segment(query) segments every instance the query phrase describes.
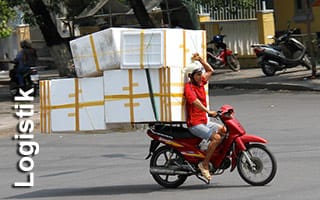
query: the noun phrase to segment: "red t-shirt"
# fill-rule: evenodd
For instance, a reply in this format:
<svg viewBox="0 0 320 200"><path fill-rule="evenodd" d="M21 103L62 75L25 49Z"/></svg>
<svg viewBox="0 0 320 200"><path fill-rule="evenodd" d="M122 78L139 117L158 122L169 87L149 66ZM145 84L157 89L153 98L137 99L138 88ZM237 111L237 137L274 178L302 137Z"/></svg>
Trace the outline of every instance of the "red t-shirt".
<svg viewBox="0 0 320 200"><path fill-rule="evenodd" d="M192 84L191 82L186 83L184 89L184 96L186 100L187 120L187 126L189 127L194 126L200 124L207 124L208 119L207 117L207 113L194 105L193 106L193 102L197 99L199 99L202 104L206 107L207 107L207 103L205 90L204 85L207 84L207 79L206 81L204 77L200 86Z"/></svg>

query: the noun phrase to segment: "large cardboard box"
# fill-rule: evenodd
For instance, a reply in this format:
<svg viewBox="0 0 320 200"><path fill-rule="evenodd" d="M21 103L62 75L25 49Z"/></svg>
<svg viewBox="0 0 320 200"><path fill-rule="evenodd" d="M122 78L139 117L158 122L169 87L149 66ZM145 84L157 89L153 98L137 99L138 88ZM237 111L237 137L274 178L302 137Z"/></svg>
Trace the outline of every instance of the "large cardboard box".
<svg viewBox="0 0 320 200"><path fill-rule="evenodd" d="M191 62L192 53L198 52L204 59L206 56L206 32L202 30L171 29L165 28L163 29L140 29L121 32L121 69L134 69L155 68L168 67L166 66L175 67L183 67Z"/></svg>
<svg viewBox="0 0 320 200"><path fill-rule="evenodd" d="M103 77L97 77L95 78L86 78L64 79L60 79L41 81L40 84L40 114L41 132L45 133L67 131L82 131L101 130L105 130L106 128L104 117L103 83Z"/></svg>
<svg viewBox="0 0 320 200"><path fill-rule="evenodd" d="M125 30L130 30L127 28L110 28L104 30L93 33L70 41L70 45L73 59L75 66L76 72L78 77L98 76L102 76L102 71L110 69L120 69L120 40L121 32Z"/></svg>

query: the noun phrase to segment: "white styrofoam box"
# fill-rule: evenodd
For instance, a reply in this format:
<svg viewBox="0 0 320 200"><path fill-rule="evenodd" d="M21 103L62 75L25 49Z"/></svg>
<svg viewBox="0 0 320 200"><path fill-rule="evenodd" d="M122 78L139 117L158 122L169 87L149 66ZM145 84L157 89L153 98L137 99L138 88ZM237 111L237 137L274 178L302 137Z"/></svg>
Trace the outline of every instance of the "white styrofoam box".
<svg viewBox="0 0 320 200"><path fill-rule="evenodd" d="M137 69L121 70L112 70L104 71L105 116L106 123L135 123L161 121L164 122L178 122L185 121L185 104L183 95L184 89L185 78L182 72L182 68L174 67L165 67L158 69L148 69L151 80L149 84L146 75L146 70ZM149 95L151 90L154 95Z"/></svg>
<svg viewBox="0 0 320 200"><path fill-rule="evenodd" d="M185 33L186 42L185 45L185 62L183 66L191 62L192 54L196 52L198 52L200 56L204 59L206 59L206 55L207 51L206 47L206 32L203 30L186 30Z"/></svg>
<svg viewBox="0 0 320 200"><path fill-rule="evenodd" d="M79 77L97 76L102 75L102 71L109 69L120 69L120 40L121 32L125 30L128 31L128 28L110 28L104 30L93 33L70 41L70 45L73 59L77 75Z"/></svg>
<svg viewBox="0 0 320 200"><path fill-rule="evenodd" d="M123 31L121 34L121 69L154 68L160 68L164 66L168 66L172 67L179 66L177 67L185 66L191 62L192 54L198 52L205 60L206 54L206 32L202 30L171 29L170 29L166 28L162 29L149 29L130 31Z"/></svg>
<svg viewBox="0 0 320 200"><path fill-rule="evenodd" d="M141 29L142 30L130 31L123 31L121 34L121 69L129 69L150 68L160 68L163 64L163 31L160 30L146 29L145 30Z"/></svg>
<svg viewBox="0 0 320 200"><path fill-rule="evenodd" d="M172 67L179 66L185 66L191 62L192 54L197 52L201 56L205 59L206 55L206 32L202 30L198 30L176 29L164 29L165 35L165 62L164 66L168 66Z"/></svg>
<svg viewBox="0 0 320 200"><path fill-rule="evenodd" d="M185 121L185 104L183 95L184 91L184 76L181 68L167 67L163 67L158 70L158 78L152 77L156 79L153 85L154 89L156 92L156 102L157 111L159 115L159 121L168 122L176 122Z"/></svg>
<svg viewBox="0 0 320 200"><path fill-rule="evenodd" d="M132 70L111 70L105 71L103 76L104 80L105 118L106 123L123 123L144 122L155 121L154 113L152 107L148 85L147 78L145 70ZM151 75L157 72L151 70Z"/></svg>
<svg viewBox="0 0 320 200"><path fill-rule="evenodd" d="M48 82L44 82L40 85L44 85L45 89L41 89L41 102L40 110L45 114L41 114L41 121L44 127L43 132L79 131L102 130L106 129L104 117L104 107L103 84L103 77L97 77L93 78L86 78L64 79L55 79Z"/></svg>

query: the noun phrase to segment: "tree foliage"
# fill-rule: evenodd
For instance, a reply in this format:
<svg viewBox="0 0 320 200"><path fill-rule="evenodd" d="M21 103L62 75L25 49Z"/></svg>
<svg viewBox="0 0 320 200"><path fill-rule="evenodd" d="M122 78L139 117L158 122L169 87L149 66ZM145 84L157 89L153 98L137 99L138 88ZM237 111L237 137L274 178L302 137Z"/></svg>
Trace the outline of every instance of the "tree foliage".
<svg viewBox="0 0 320 200"><path fill-rule="evenodd" d="M57 28L55 24L56 17L65 18L68 24L71 21L85 9L93 8L99 0L0 0L0 38L11 34L12 28L9 22L15 15L15 11L19 10L23 15L22 16L24 23L33 24L37 24L41 31L46 43L49 48L50 53L53 58L61 76L66 74L66 68L71 57L71 53L69 48L67 39L61 37L58 32ZM240 0L236 1L224 0L180 0L182 2L190 2L198 4L206 4L213 5L216 7L230 5L230 2L233 2L234 6L249 7L255 4L256 0ZM141 11L145 11L146 8L138 7L142 5L142 0L117 0L134 8L134 12L141 26L150 27L152 24L147 13L141 13ZM163 0L166 1L171 2L171 0Z"/></svg>
<svg viewBox="0 0 320 200"><path fill-rule="evenodd" d="M37 25L37 18L42 17L37 15L33 12L30 9L28 1L24 0L0 0L0 38L9 36L12 32L13 27L10 23L11 20L14 20L17 15L17 12L20 12L22 15L22 20L26 23L32 25ZM58 15L68 18L66 19L71 19L75 16L82 12L86 7L94 6L97 2L97 0L43 0L46 6L46 10L48 10L52 16ZM62 13L62 9L60 9L64 7L67 11L67 13ZM30 0L31 4L32 4L33 0Z"/></svg>
<svg viewBox="0 0 320 200"><path fill-rule="evenodd" d="M11 19L15 16L15 12L10 6L6 0L0 0L0 38L2 38L10 36L12 29L9 24Z"/></svg>
<svg viewBox="0 0 320 200"><path fill-rule="evenodd" d="M23 14L23 18L24 22L33 25L37 23L37 16L30 9L28 3L24 0L0 0L0 38L9 36L12 32L12 28L10 22L16 15L16 9L20 10ZM53 13L57 15L61 14L61 7L65 7L67 12L64 16L67 19L72 19L83 11L85 8L92 7L96 4L98 0L43 0L51 14ZM222 0L181 0L187 2L191 2L195 4L205 4L214 5L213 9L229 5L232 1L232 6L239 7L252 7L256 4L256 0L240 0L236 1ZM129 5L133 1L125 0L118 0L122 3ZM14 7L15 9L11 9Z"/></svg>

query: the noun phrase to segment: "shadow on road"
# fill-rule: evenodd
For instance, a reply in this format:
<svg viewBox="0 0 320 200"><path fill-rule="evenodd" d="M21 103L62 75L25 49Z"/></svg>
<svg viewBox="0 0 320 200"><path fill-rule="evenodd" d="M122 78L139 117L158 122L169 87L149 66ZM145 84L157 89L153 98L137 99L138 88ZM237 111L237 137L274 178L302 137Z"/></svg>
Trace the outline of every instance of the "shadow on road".
<svg viewBox="0 0 320 200"><path fill-rule="evenodd" d="M158 191L178 190L176 191L193 190L199 190L217 188L215 189L222 188L236 188L251 187L248 185L238 185L222 186L218 186L213 184L209 185L203 185L203 184L188 186L182 186L176 189L166 189L156 184L151 184L153 185L147 184L138 185L126 185L108 186L100 187L78 188L67 188L45 189L23 194L9 197L4 199L18 199L33 198L31 199L40 198L65 197L76 196L89 196L110 195L133 194L145 193L149 193Z"/></svg>

